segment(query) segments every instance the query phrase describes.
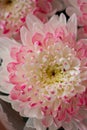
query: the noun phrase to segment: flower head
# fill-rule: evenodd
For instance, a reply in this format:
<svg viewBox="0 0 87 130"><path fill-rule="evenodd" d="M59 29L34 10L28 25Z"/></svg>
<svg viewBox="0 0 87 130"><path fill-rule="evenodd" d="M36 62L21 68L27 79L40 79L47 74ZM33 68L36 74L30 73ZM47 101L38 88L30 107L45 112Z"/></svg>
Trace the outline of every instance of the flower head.
<svg viewBox="0 0 87 130"><path fill-rule="evenodd" d="M87 49L86 40L81 40L76 43L76 17L74 14L67 23L65 17L62 13L59 19L57 16L53 16L48 22L44 24L38 19L35 16L31 15L28 16L26 21L28 29L26 27L22 27L21 32L21 37L22 43L19 47L13 44L10 52L11 62L7 63L8 78L8 82L14 86L10 90L9 95L13 108L20 112L21 116L30 117L34 124L37 130L43 130L48 127L53 130L53 129L57 128L66 123L77 119L80 120L77 115L80 115L80 111L85 110L87 103L86 99L87 99L86 95L87 73L87 52L86 54ZM1 42L3 38L1 38L0 41ZM3 84L2 86L1 88L3 88Z"/></svg>
<svg viewBox="0 0 87 130"><path fill-rule="evenodd" d="M31 12L39 18L44 22L46 22L47 21L49 16L51 16L51 13L56 11L56 7L53 7L52 2L53 4L53 0L49 1L50 0L36 0L38 1L30 0L0 0L0 35L6 35L10 36L8 35L15 36L19 31L21 26L23 26L25 22L26 16ZM62 4L58 2L57 6L59 3L59 9L62 8Z"/></svg>
<svg viewBox="0 0 87 130"><path fill-rule="evenodd" d="M31 12L34 7L32 6L34 6L33 2L30 1L32 0L0 0L0 30L1 30L3 34L7 34L8 32L12 32L10 33L14 32L14 33L18 31L25 21L25 18L28 13Z"/></svg>

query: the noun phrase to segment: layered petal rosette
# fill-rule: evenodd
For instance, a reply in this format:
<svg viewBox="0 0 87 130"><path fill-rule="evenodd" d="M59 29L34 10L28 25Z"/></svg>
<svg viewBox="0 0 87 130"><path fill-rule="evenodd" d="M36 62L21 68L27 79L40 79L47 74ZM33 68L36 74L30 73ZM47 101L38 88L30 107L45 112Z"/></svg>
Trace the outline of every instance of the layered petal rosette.
<svg viewBox="0 0 87 130"><path fill-rule="evenodd" d="M63 4L59 1L51 0L0 0L0 35L4 35L3 34L8 36L12 36L16 37L16 39L20 38L17 36L19 35L15 36L20 29L20 27L24 25L26 17L29 13L32 13L42 20L44 22L46 22L50 16L58 10L61 10L63 8Z"/></svg>
<svg viewBox="0 0 87 130"><path fill-rule="evenodd" d="M87 26L87 0L72 0L74 1L68 0L69 5L70 4L66 9L66 13L70 16L74 13L76 13L78 20L78 25L80 28L78 30L78 38L87 38L87 28L86 30Z"/></svg>
<svg viewBox="0 0 87 130"><path fill-rule="evenodd" d="M71 16L67 23L65 17L62 13L59 18L57 16L53 16L47 23L43 24L39 19L34 16L30 14L27 18L26 22L27 24L27 28L22 26L21 31L21 38L22 44L18 44L18 46L11 41L13 46L10 50L6 45L6 50L9 50L9 54L10 60L9 64L7 60L3 60L2 65L3 71L7 77L3 78L3 82L8 81L9 85L1 85L1 91L5 90L4 92L8 90L9 96L0 96L3 100L7 100L11 103L13 108L20 113L23 117L30 117L25 127L33 127L39 130L44 130L49 127L49 130L55 130L62 126L67 130L73 130L75 129L86 130L87 128L82 120L87 118L87 113L86 115L87 109L87 40L83 40L76 41L77 25L76 15ZM0 38L0 43L3 41L9 46L9 40L4 38ZM0 55L3 59L4 56L2 52ZM0 44L2 48L3 44ZM3 66L4 62L6 66ZM2 75L0 75L1 80ZM10 84L12 85L10 89ZM5 55L5 50L4 53Z"/></svg>

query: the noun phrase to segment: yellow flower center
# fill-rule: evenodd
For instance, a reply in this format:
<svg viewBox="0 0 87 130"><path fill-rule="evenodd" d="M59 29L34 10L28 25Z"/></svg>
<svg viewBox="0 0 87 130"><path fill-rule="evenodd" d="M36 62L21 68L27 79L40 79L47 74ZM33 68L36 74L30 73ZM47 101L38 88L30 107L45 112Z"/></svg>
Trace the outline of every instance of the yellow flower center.
<svg viewBox="0 0 87 130"><path fill-rule="evenodd" d="M41 78L41 81L47 84L52 84L58 82L56 83L61 82L63 81L64 73L65 70L63 68L62 70L62 66L57 64L52 65L54 66L48 65L46 69L43 68L41 69L42 75L40 78Z"/></svg>

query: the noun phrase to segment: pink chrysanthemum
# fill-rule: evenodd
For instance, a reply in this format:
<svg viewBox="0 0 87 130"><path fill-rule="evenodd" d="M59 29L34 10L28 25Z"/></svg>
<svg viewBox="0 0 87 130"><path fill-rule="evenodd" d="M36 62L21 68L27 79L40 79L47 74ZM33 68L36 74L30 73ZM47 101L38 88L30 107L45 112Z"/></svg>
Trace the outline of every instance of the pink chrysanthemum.
<svg viewBox="0 0 87 130"><path fill-rule="evenodd" d="M33 10L33 14L39 18L39 19L45 23L46 21L47 23L48 17L49 19L51 15L52 16L55 12L60 11L64 9L64 3L60 0L35 0L36 4L35 6L37 7Z"/></svg>
<svg viewBox="0 0 87 130"><path fill-rule="evenodd" d="M80 28L78 30L78 39L81 38L87 38L87 28L86 30L87 26L87 0L72 0L74 1L68 0L69 4L71 4L67 7L66 11L69 16L73 14L74 13L76 13L78 20L78 25Z"/></svg>
<svg viewBox="0 0 87 130"><path fill-rule="evenodd" d="M30 0L0 0L0 34L2 31L2 34L7 34L9 32L13 33L14 31L14 33L18 31L25 21L25 18L28 13L31 12L34 7L34 3Z"/></svg>
<svg viewBox="0 0 87 130"><path fill-rule="evenodd" d="M66 11L68 15L73 15L71 14L76 13L78 18L78 24L81 25L87 25L87 21L86 23L87 19L87 0L72 0L74 1L68 0L70 3L70 5L71 6L67 7Z"/></svg>
<svg viewBox="0 0 87 130"><path fill-rule="evenodd" d="M0 0L0 35L6 34L4 35L14 35L12 36L16 35L17 32L19 32L20 28L25 22L26 16L31 12L39 18L44 22L46 22L51 15L51 13L52 13L58 10L56 6L55 5L57 4L59 8L59 10L62 9L62 5L61 2L57 1L56 3L54 0Z"/></svg>
<svg viewBox="0 0 87 130"><path fill-rule="evenodd" d="M45 130L47 126L51 130L55 130L61 126L63 126L66 130L75 129L86 130L87 127L82 122L84 118L87 118L87 106L86 108L87 102L87 90L86 92L87 86L87 43L86 45L87 40L81 40L76 43L76 34L77 28L76 17L77 16L73 15L66 24L66 18L62 13L59 19L57 16L53 16L45 25L38 19L35 16L31 15L28 16L26 21L28 29L26 27L22 27L21 32L21 36L22 44L18 44L19 46L11 40L3 38L0 39L0 47L2 51L1 54L1 58L4 57L2 65L1 73L6 72L6 77L0 74L0 79L2 84L0 89L3 93L6 91L9 95L9 99L6 97L0 96L3 100L8 100L11 102L12 106L15 110L19 111L22 116L31 118L27 123L27 127L34 127L38 130ZM4 44L8 45L12 42L11 46L12 48L9 55L9 47L3 48ZM6 51L8 54L8 59L5 58ZM10 84L14 86L9 87ZM8 60L11 62L8 63ZM8 83L7 85L6 87L6 83ZM7 66L7 71L6 69Z"/></svg>

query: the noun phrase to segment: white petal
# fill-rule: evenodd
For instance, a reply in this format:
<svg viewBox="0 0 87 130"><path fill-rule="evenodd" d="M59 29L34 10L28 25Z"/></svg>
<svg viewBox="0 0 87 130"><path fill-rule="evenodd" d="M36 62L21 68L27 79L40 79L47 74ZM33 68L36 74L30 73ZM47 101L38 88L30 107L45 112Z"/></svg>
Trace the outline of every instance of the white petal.
<svg viewBox="0 0 87 130"><path fill-rule="evenodd" d="M40 120L34 118L34 123L33 121L34 125L34 128L36 128L36 130L46 130L46 127L44 127Z"/></svg>
<svg viewBox="0 0 87 130"><path fill-rule="evenodd" d="M3 79L6 77L2 77L0 80L0 84L1 84L0 88L0 92L4 93L9 94L13 87L11 84L7 83L5 83ZM0 77L1 77L1 76L0 75Z"/></svg>
<svg viewBox="0 0 87 130"><path fill-rule="evenodd" d="M7 69L6 66L11 60L10 55L10 49L9 51L11 44L7 42L6 43L6 39L0 39L0 58L3 59L2 65L0 67L0 91L5 92L5 90L7 94L9 92L11 87L10 84L6 83L6 82L8 75ZM7 40L8 42L8 39Z"/></svg>
<svg viewBox="0 0 87 130"><path fill-rule="evenodd" d="M67 25L68 31L75 35L76 38L77 32L77 18L75 14L73 14L68 21Z"/></svg>
<svg viewBox="0 0 87 130"><path fill-rule="evenodd" d="M42 29L43 31L43 23L35 16L31 14L29 14L26 19L27 26L28 28L31 32L31 33L34 33L34 35L36 31L37 32L43 33ZM31 30L32 30L33 31L31 31Z"/></svg>
<svg viewBox="0 0 87 130"><path fill-rule="evenodd" d="M19 46L20 44L13 39L10 39L6 37L2 37L1 39L0 37L0 45L3 45L1 46L6 47L10 49L11 48L15 45Z"/></svg>
<svg viewBox="0 0 87 130"><path fill-rule="evenodd" d="M59 18L60 23L64 25L66 25L66 18L64 14L61 14Z"/></svg>
<svg viewBox="0 0 87 130"><path fill-rule="evenodd" d="M45 25L46 30L45 28L46 33L47 32L51 32L50 33L52 32L52 34L54 30L58 27L59 19L57 15L53 15L50 19ZM55 23L55 24L54 25L54 23Z"/></svg>
<svg viewBox="0 0 87 130"><path fill-rule="evenodd" d="M25 126L23 130L37 130L34 128L29 128Z"/></svg>
<svg viewBox="0 0 87 130"><path fill-rule="evenodd" d="M0 38L0 59L4 60L3 61L1 66L0 67L0 91L7 93L9 93L11 90L13 86L9 83L8 82L8 76L7 65L10 61L11 63L12 58L11 60L10 53L10 49L16 45L17 46L21 45L16 42L16 41L8 39L9 38L2 37L4 38Z"/></svg>
<svg viewBox="0 0 87 130"><path fill-rule="evenodd" d="M34 128L32 130L35 128L37 130L46 130L46 127L43 126L40 120L34 119L36 118L32 119L34 118L29 118L25 126L24 130L28 130L29 129L30 130L30 128Z"/></svg>
<svg viewBox="0 0 87 130"><path fill-rule="evenodd" d="M42 120L43 124L47 127L52 125L53 123L53 117L51 116L47 116L43 119Z"/></svg>
<svg viewBox="0 0 87 130"><path fill-rule="evenodd" d="M27 122L26 123L24 130L27 130L25 129L29 128L27 129L34 128L33 119L34 118L29 118Z"/></svg>
<svg viewBox="0 0 87 130"><path fill-rule="evenodd" d="M21 111L20 108L20 103L21 105L20 101L15 101L11 100L11 104L13 109L19 112Z"/></svg>
<svg viewBox="0 0 87 130"><path fill-rule="evenodd" d="M40 110L38 109L40 108L36 108L28 109L30 108L25 108L24 113L24 115L31 118L35 118L42 119L43 116Z"/></svg>
<svg viewBox="0 0 87 130"><path fill-rule="evenodd" d="M31 34L27 29L26 27L22 27L20 31L21 38L23 45L27 45L30 46L28 45L32 42L31 39Z"/></svg>

